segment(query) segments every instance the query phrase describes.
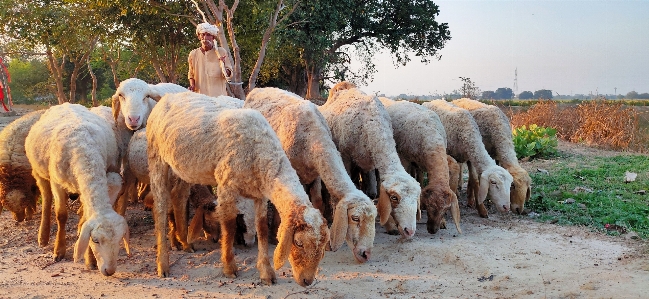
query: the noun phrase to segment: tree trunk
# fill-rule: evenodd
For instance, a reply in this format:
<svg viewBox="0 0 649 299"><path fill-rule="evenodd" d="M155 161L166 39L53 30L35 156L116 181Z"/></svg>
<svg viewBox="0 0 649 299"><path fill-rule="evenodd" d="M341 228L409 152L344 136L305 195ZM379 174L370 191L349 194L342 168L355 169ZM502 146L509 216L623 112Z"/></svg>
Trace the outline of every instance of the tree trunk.
<svg viewBox="0 0 649 299"><path fill-rule="evenodd" d="M57 89L57 94L58 104L64 104L67 100L65 96L63 84L63 67L65 63L65 55L62 56L61 61L61 65L57 64L56 58L52 52L51 48L48 45L46 52L48 59L50 67L50 71L51 71L55 81Z"/></svg>
<svg viewBox="0 0 649 299"><path fill-rule="evenodd" d="M320 88L321 72L320 68L313 66L309 66L311 67L307 67L307 89L305 97L307 99L312 99L321 98L320 92Z"/></svg>
<svg viewBox="0 0 649 299"><path fill-rule="evenodd" d="M89 58L87 61L88 71L92 78L92 90L91 94L92 106L95 107L99 106L99 103L96 97L97 83L97 78L94 73L91 66Z"/></svg>

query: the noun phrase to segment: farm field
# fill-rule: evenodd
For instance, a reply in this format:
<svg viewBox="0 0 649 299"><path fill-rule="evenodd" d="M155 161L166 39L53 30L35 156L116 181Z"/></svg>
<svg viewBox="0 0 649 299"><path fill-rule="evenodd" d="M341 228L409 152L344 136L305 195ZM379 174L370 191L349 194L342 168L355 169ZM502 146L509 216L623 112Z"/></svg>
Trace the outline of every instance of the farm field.
<svg viewBox="0 0 649 299"><path fill-rule="evenodd" d="M255 265L257 248L235 247L236 259L240 269L238 279L228 279L221 275L220 246L207 240L196 244L196 253L171 252L171 278L159 279L156 274L153 223L151 212L144 211L141 205L130 206L127 215L131 233L131 258L121 249L117 274L106 278L97 271L88 271L82 263L73 263L72 256L78 218L71 212L67 227L67 256L63 262L52 262L53 234L51 244L41 249L36 242L40 214L34 215L36 219L16 225L9 212L0 214L0 298L315 298L644 298L649 290L649 261L646 241L632 238L628 235L610 236L587 227L569 227L537 222L529 216L498 215L491 209L489 219L478 218L477 212L464 207L465 194L461 198L463 234L459 235L453 226L432 235L426 233L425 216L418 222L417 233L412 241L399 243L399 236L389 236L377 223L375 244L370 262L358 264L346 245L336 252L327 252L321 263L316 283L308 288L301 287L293 281L288 263L278 271L278 285L261 286ZM612 156L619 153L561 142L558 150L576 157ZM531 173L540 168L551 171L559 158L521 163ZM69 202L70 210L75 211L79 203ZM0 117L0 126L4 126L7 117ZM57 229L54 223L52 233Z"/></svg>

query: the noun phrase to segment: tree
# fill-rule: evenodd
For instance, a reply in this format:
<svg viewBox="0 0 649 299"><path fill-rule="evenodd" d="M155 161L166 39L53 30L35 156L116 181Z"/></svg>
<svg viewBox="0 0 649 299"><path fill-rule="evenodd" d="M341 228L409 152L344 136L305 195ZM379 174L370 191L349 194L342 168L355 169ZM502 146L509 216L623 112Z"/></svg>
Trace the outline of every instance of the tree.
<svg viewBox="0 0 649 299"><path fill-rule="evenodd" d="M481 99L485 100L490 99L495 99L495 92L493 91L483 91L482 94Z"/></svg>
<svg viewBox="0 0 649 299"><path fill-rule="evenodd" d="M476 87L474 82L472 82L470 78L466 77L459 77L463 83L462 88L461 86L460 92L462 95L462 97L466 98L477 99L478 95L480 92L478 87Z"/></svg>
<svg viewBox="0 0 649 299"><path fill-rule="evenodd" d="M523 100L524 99L532 99L534 98L534 94L530 91L524 91L519 94L519 99Z"/></svg>
<svg viewBox="0 0 649 299"><path fill-rule="evenodd" d="M541 89L543 90L538 90L534 92L534 98L539 99L552 99L553 97L552 92L553 91L549 90Z"/></svg>
<svg viewBox="0 0 649 299"><path fill-rule="evenodd" d="M631 91L627 93L625 97L627 99L638 99L639 94L635 91Z"/></svg>
<svg viewBox="0 0 649 299"><path fill-rule="evenodd" d="M15 103L24 102L31 99L40 98L52 93L55 90L51 90L48 81L50 75L45 61L34 59L30 60L16 59L12 59L7 65L8 70L11 75L12 82L11 80L10 86L12 94L12 98Z"/></svg>
<svg viewBox="0 0 649 299"><path fill-rule="evenodd" d="M495 99L503 99L508 100L513 98L514 96L513 92L511 88L498 88L495 92Z"/></svg>
<svg viewBox="0 0 649 299"><path fill-rule="evenodd" d="M374 71L371 57L381 49L387 49L392 55L395 63L403 65L410 61L411 52L422 61L427 62L432 58L440 58L438 52L450 38L450 32L447 23L439 23L435 20L439 13L439 7L429 0L400 0L388 1L370 0L366 1L354 0L305 0L290 18L290 25L280 33L282 42L294 45L299 50L302 67L305 69L307 80L306 98L320 97L320 88L326 79L341 80L353 75L347 67L350 60L349 50L355 49L364 64L363 74L354 76L358 78L369 78Z"/></svg>

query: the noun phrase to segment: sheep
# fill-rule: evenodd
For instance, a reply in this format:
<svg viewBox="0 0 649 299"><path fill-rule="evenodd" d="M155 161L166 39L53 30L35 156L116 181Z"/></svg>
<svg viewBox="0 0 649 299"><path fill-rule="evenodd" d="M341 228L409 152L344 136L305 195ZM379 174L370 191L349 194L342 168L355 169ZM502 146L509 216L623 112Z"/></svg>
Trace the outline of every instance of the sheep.
<svg viewBox="0 0 649 299"><path fill-rule="evenodd" d="M34 212L36 211L36 204L40 194L34 178L32 175L32 168L26 156L25 149L25 140L30 129L41 117L45 110L37 110L24 115L11 123L0 132L0 214L3 209L7 209L13 213L13 218L18 222L25 220L31 220Z"/></svg>
<svg viewBox="0 0 649 299"><path fill-rule="evenodd" d="M146 125L147 119L152 108L161 97L168 93L176 93L187 92L188 90L182 86L171 83L148 84L142 80L135 78L131 78L121 82L112 98L112 107L114 118L117 120L119 113L123 115L127 127L134 131Z"/></svg>
<svg viewBox="0 0 649 299"><path fill-rule="evenodd" d="M422 105L436 112L444 126L447 136L447 154L451 155L459 163L467 163L470 172L475 171L480 184L471 190L478 191L476 196L478 212L481 217L488 218L488 213L483 203L489 193L498 211L504 213L510 211L510 188L513 178L506 170L496 164L484 147L478 126L468 111L444 100L435 100L426 102ZM477 185L477 181L472 184Z"/></svg>
<svg viewBox="0 0 649 299"><path fill-rule="evenodd" d="M177 224L170 222L172 228L168 234L174 248L190 247L194 240L198 238L199 233L204 230L207 234L212 236L213 240L218 240L219 230L219 222L215 211L213 208L216 204L216 198L209 190L210 187L202 185L194 185L191 189L189 200L196 209L196 214L193 219L188 230L187 242L181 242L182 237L176 234ZM152 194L148 192L150 181L149 175L147 151L146 128L142 128L134 133L128 146L127 155L127 160L129 168L140 183L146 185L145 191L139 197L146 197L144 201L146 205L153 205ZM237 205L244 218L246 225L246 230L243 234L243 238L245 245L250 246L254 243L256 232L254 224L254 207L249 200L238 200ZM184 229L184 225L180 225L180 229ZM240 106L243 106L242 100ZM131 187L135 187L134 183Z"/></svg>
<svg viewBox="0 0 649 299"><path fill-rule="evenodd" d="M358 167L362 171L368 173L377 169L380 177L379 198L377 207L381 225L385 225L389 219L393 218L399 233L405 238L409 239L415 236L418 200L421 189L417 181L408 174L401 164L396 149L390 118L387 112L379 100L374 96L367 95L348 82L344 81L335 85L331 90L327 102L318 108L327 121L332 134L332 138L341 155L346 170L350 175L353 167Z"/></svg>
<svg viewBox="0 0 649 299"><path fill-rule="evenodd" d="M87 268L93 268L97 265L103 275L109 276L115 273L120 240L124 240L126 250L129 254L127 221L113 210L112 205L115 201L121 188L122 180L119 174L119 157L115 133L110 123L81 105L65 103L49 108L33 126L25 141L26 155L33 169L32 173L35 178L43 199L42 216L38 239L40 246L46 246L49 241L51 205L53 197L58 227L54 251L54 258L56 262L64 258L66 249L65 226L67 219L67 199L66 192L79 193L85 221L81 227L74 251L74 260L78 262L85 251Z"/></svg>
<svg viewBox="0 0 649 299"><path fill-rule="evenodd" d="M154 214L157 243L157 267L159 276L166 277L169 273L169 257L165 237L164 218L170 196L167 175L171 174L190 184L217 185L218 211L221 224L221 247L224 276L235 278L237 269L233 252L233 234L237 216L236 199L242 197L253 199L255 203L258 240L258 258L257 265L262 283L271 284L276 282L276 274L269 264L267 229L265 207L268 198L276 206L282 219L278 235L280 241L275 250L274 259L274 269L281 269L287 258L291 264L295 281L302 286L310 285L314 281L319 262L323 258L325 246L329 240L329 231L326 221L311 204L275 133L269 123L257 110L239 108L225 97L213 98L189 92L165 95L153 109L147 122L148 157L152 191L156 200L154 204Z"/></svg>
<svg viewBox="0 0 649 299"><path fill-rule="evenodd" d="M446 152L446 134L439 118L434 112L417 104L405 101L396 101L386 98L379 98L390 115L397 151L404 167L413 163L419 168L426 171L428 175L428 185L423 188L421 194L421 201L425 204L428 216L427 223L428 233L435 234L443 224L444 214L450 209L457 230L461 233L460 224L460 213L458 201L456 194L449 186L449 170Z"/></svg>
<svg viewBox="0 0 649 299"><path fill-rule="evenodd" d="M453 104L465 109L469 110L479 127L483 143L488 153L504 168L511 174L514 180L510 197L511 210L519 214L523 213L525 202L530 199L531 191L531 179L527 171L520 166L517 159L512 136L510 121L500 108L467 98L457 100L453 100Z"/></svg>
<svg viewBox="0 0 649 299"><path fill-rule="evenodd" d="M331 231L331 251L339 250L345 240L357 261L364 263L370 258L375 234L375 227L376 209L372 201L355 186L345 169L341 156L332 140L331 133L324 117L319 111L316 105L293 93L276 88L256 88L249 93L244 104L244 108L251 108L261 112L276 132L293 167L296 170L302 184L307 185L314 184L319 186L320 180L325 184L334 201L335 211ZM319 195L316 191L311 193Z"/></svg>

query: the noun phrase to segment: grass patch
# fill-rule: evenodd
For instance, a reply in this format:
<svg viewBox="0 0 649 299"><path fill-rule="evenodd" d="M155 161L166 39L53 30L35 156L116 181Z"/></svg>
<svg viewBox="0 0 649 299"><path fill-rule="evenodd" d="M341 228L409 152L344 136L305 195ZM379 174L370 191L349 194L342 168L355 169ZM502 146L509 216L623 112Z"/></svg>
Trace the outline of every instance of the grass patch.
<svg viewBox="0 0 649 299"><path fill-rule="evenodd" d="M557 160L548 174L537 172L529 173L533 181L533 193L526 206L541 216L537 217L542 221L554 222L564 225L581 225L588 226L612 235L620 234L620 231L629 230L634 231L646 240L649 236L649 160L647 156L631 155L623 155L612 157L594 157L570 156ZM634 182L625 183L625 175L627 171L639 174ZM643 194L642 190L648 191Z"/></svg>

